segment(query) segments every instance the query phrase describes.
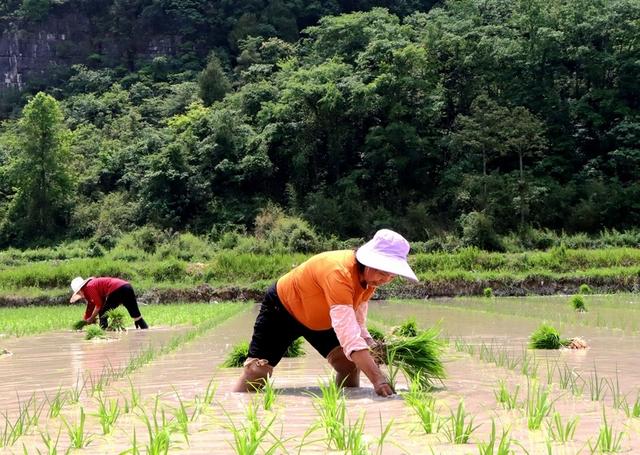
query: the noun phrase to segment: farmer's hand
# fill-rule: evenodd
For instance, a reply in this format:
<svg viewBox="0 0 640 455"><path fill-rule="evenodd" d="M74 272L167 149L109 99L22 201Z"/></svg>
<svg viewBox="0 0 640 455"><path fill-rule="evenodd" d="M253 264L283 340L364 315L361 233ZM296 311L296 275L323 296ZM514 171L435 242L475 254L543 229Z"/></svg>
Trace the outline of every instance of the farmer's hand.
<svg viewBox="0 0 640 455"><path fill-rule="evenodd" d="M377 395L384 397L388 397L394 394L395 393L391 386L386 382L380 382L374 386L374 389Z"/></svg>

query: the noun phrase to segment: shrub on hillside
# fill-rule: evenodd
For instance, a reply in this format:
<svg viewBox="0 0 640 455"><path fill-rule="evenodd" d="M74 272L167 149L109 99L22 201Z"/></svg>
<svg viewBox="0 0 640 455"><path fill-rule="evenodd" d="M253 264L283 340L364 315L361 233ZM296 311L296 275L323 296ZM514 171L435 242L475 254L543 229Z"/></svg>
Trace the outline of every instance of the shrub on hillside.
<svg viewBox="0 0 640 455"><path fill-rule="evenodd" d="M460 219L460 224L462 231L462 243L467 246L473 246L490 251L503 251L504 249L500 239L495 232L493 225L493 221L491 217L482 212L474 212L463 215Z"/></svg>

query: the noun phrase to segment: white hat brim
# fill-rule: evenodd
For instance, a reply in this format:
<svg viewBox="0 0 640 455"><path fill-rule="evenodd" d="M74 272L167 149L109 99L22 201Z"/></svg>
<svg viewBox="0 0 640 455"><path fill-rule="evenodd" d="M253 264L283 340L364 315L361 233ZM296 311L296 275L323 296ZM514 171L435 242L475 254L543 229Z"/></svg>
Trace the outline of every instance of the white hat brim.
<svg viewBox="0 0 640 455"><path fill-rule="evenodd" d="M407 262L407 261L397 257L384 255L369 249L365 245L356 251L356 257L358 261L364 265L372 268L404 277L417 282L420 281Z"/></svg>
<svg viewBox="0 0 640 455"><path fill-rule="evenodd" d="M86 279L85 279L77 291L73 293L70 299L70 303L74 303L79 300L83 298L83 297L79 295L80 292L87 283L95 277L90 277Z"/></svg>

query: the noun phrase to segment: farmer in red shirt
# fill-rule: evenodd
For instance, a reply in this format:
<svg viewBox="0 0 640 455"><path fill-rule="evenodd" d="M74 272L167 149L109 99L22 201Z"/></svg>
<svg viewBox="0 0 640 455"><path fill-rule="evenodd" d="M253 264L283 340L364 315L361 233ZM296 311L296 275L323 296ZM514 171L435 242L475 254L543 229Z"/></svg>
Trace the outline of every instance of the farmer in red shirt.
<svg viewBox="0 0 640 455"><path fill-rule="evenodd" d="M73 293L69 301L72 303L83 298L87 301L87 305L84 317L84 321L90 324L94 323L99 316L100 327L105 329L108 323L106 313L108 310L116 308L121 304L125 306L130 316L133 318L136 328L143 329L148 329L148 325L143 319L139 309L134 291L132 287L127 281L117 278L108 277L88 278L77 277L72 280L71 285Z"/></svg>

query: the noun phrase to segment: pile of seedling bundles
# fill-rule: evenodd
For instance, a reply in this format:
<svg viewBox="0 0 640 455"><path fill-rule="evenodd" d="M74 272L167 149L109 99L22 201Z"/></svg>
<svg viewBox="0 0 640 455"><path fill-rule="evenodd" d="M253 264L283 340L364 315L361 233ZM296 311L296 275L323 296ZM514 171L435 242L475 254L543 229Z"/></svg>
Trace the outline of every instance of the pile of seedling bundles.
<svg viewBox="0 0 640 455"><path fill-rule="evenodd" d="M577 337L566 339L561 338L558 330L551 326L543 323L530 335L529 347L533 349L587 349L589 346L583 338Z"/></svg>
<svg viewBox="0 0 640 455"><path fill-rule="evenodd" d="M390 384L395 387L397 376L400 371L404 374L408 382L416 382L425 390L431 389L435 382L441 382L445 377L445 373L442 358L445 342L439 338L440 329L436 326L422 330L418 328L414 319L409 319L402 324L392 329L390 333L386 334L375 328L369 327L369 331L377 343L372 349L376 361L387 366Z"/></svg>
<svg viewBox="0 0 640 455"><path fill-rule="evenodd" d="M107 311L106 313L108 324L105 332L99 325L93 325L87 324L87 322L83 320L79 320L72 325L72 329L78 331L82 331L86 328L85 332L86 332L85 338L88 340L97 339L107 339L106 331L113 332L121 332L126 331L125 322L125 314L123 310L119 308L115 308Z"/></svg>

